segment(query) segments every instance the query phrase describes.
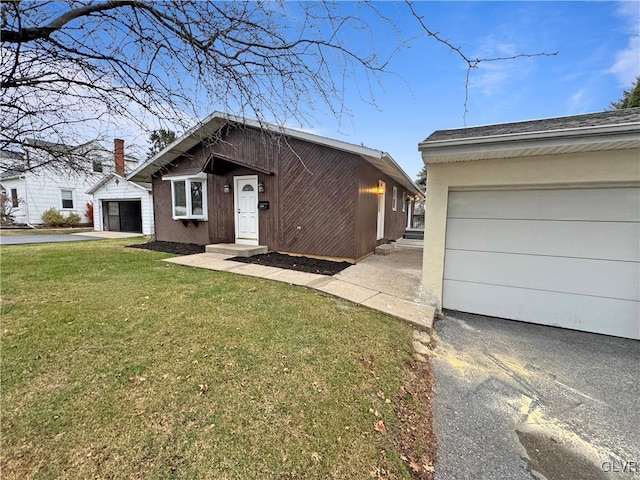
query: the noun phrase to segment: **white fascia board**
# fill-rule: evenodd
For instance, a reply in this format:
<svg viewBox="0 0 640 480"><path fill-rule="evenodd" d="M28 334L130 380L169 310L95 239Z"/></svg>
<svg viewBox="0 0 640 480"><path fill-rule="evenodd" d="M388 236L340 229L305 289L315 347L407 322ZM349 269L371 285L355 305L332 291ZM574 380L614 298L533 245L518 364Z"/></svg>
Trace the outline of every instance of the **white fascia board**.
<svg viewBox="0 0 640 480"><path fill-rule="evenodd" d="M188 175L177 175L173 176L169 175L162 176L162 180L177 181L187 180L202 179L207 179L207 174L203 172L200 172L200 173Z"/></svg>
<svg viewBox="0 0 640 480"><path fill-rule="evenodd" d="M148 181L153 173L170 163L178 157L197 145L205 138L209 137L227 123L220 112L214 112L195 126L190 129L177 139L155 155L132 171L126 178L135 181Z"/></svg>

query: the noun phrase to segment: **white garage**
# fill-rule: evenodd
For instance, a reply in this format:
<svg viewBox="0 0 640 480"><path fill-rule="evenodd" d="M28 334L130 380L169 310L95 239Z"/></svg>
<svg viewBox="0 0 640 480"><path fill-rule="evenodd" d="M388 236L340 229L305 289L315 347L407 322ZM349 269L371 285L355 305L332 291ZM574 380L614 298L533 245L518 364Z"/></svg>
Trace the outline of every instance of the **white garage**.
<svg viewBox="0 0 640 480"><path fill-rule="evenodd" d="M428 170L423 281L425 292L438 307L510 319L630 338L640 339L640 108L623 111L437 132L420 145Z"/></svg>
<svg viewBox="0 0 640 480"><path fill-rule="evenodd" d="M640 300L640 188L579 188L469 191L452 191L449 196L444 271L443 308L627 337L637 334Z"/></svg>
<svg viewBox="0 0 640 480"><path fill-rule="evenodd" d="M154 231L153 200L151 184L147 183L130 181L120 175L114 173L106 176L89 189L87 193L92 194L94 213L94 230L99 231L114 231L142 233L146 235L152 235Z"/></svg>

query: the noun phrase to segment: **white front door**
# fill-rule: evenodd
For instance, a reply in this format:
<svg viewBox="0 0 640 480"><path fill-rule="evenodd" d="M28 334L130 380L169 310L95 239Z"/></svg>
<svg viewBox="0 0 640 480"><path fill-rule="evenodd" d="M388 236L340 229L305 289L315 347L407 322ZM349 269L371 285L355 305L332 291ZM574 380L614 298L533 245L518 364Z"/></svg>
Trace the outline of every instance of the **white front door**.
<svg viewBox="0 0 640 480"><path fill-rule="evenodd" d="M236 243L241 244L258 245L258 211L257 207L258 203L258 180L257 175L252 175L248 176L240 176L234 177L234 198L235 220L235 238Z"/></svg>
<svg viewBox="0 0 640 480"><path fill-rule="evenodd" d="M377 240L384 239L384 231L385 209L385 183L379 180L378 189L378 200L377 223Z"/></svg>

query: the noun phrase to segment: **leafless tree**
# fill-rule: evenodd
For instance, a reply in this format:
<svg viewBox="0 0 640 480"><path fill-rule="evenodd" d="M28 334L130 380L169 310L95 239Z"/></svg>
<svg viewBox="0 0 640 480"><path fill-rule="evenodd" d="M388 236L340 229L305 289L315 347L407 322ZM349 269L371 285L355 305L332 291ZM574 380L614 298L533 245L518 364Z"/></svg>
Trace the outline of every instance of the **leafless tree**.
<svg viewBox="0 0 640 480"><path fill-rule="evenodd" d="M315 105L322 101L337 117L344 112L343 93L350 78L363 72L371 82L385 67L389 56L381 59L376 53L376 35L364 18L335 3L211 2L188 0L165 2L148 2L143 0L46 2L25 0L2 2L2 58L0 64L0 81L2 117L0 121L0 149L11 149L22 145L27 137L68 145L98 137L105 120L118 117L150 130L158 127L157 119L180 129L190 125L213 105L241 115L266 120L305 122ZM376 13L374 7L359 6L372 14ZM76 138L81 131L86 137Z"/></svg>
<svg viewBox="0 0 640 480"><path fill-rule="evenodd" d="M47 140L31 146L47 154L47 164L58 163L65 166L65 156L45 145L73 146L111 135L105 129L115 121L147 132L160 128L184 130L211 110L218 109L266 122L307 124L320 103L340 119L345 112L344 95L356 78L362 79L358 86L363 100L375 103L371 86L378 82L394 52L404 45L396 26L371 3L344 4L326 1L310 2L243 2L112 0L3 0L0 57L0 150L19 149L29 139ZM409 1L408 7L430 36L453 49L474 69L481 60L472 61L444 39L428 29Z"/></svg>

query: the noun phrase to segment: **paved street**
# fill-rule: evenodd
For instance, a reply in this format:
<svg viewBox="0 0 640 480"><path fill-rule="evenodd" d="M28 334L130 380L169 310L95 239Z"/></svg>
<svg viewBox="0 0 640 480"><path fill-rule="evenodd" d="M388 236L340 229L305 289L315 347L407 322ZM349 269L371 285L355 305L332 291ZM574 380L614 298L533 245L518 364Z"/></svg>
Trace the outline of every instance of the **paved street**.
<svg viewBox="0 0 640 480"><path fill-rule="evenodd" d="M435 479L532 479L537 471L549 479L640 478L640 407L640 342L636 341L453 312L449 312L435 327L435 348L432 358L436 379L436 408L435 421L439 455ZM604 470L621 470L625 467L637 469L637 473L608 473Z"/></svg>
<svg viewBox="0 0 640 480"><path fill-rule="evenodd" d="M78 241L99 240L99 237L94 237L81 235L63 234L56 234L48 235L0 235L0 245L19 245L41 243L73 242Z"/></svg>

